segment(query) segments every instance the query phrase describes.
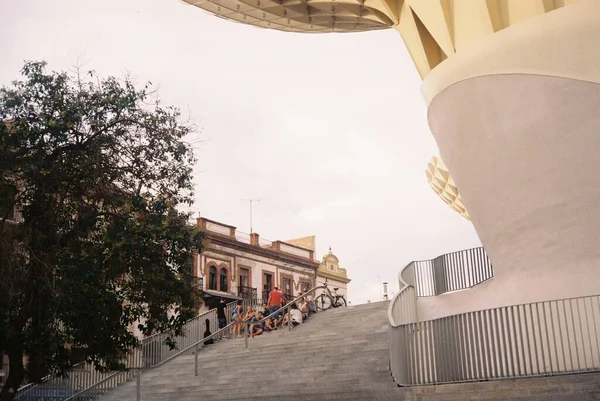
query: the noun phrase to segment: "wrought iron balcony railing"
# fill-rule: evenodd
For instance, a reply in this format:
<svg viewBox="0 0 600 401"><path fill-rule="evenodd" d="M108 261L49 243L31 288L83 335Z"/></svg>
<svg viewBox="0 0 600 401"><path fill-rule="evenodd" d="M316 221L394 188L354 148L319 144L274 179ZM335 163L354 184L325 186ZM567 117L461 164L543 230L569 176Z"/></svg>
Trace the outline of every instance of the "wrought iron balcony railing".
<svg viewBox="0 0 600 401"><path fill-rule="evenodd" d="M250 300L257 299L257 289L252 287L244 286L238 286L238 295L244 299L246 300Z"/></svg>

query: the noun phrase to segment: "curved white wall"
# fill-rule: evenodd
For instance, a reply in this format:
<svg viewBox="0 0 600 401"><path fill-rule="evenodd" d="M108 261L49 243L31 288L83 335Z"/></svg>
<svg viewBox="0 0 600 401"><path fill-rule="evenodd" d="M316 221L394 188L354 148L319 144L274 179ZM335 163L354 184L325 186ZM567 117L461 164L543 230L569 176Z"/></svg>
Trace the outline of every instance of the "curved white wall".
<svg viewBox="0 0 600 401"><path fill-rule="evenodd" d="M533 19L491 36L475 51L448 59L434 70L424 83L424 94L430 99L429 124L438 144L442 157L452 174L480 238L494 266L495 278L470 290L419 300L419 321L474 310L515 304L596 294L600 293L600 185L594 174L600 169L600 49L596 42L600 34L600 1L583 1L578 4Z"/></svg>

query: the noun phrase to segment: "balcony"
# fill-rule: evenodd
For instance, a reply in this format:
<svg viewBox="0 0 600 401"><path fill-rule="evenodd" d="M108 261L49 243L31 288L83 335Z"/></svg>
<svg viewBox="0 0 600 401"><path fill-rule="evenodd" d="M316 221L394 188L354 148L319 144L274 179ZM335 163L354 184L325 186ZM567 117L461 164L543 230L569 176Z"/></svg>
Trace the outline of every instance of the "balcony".
<svg viewBox="0 0 600 401"><path fill-rule="evenodd" d="M238 296L242 297L245 300L256 300L257 298L257 289L252 287L242 286L238 286Z"/></svg>

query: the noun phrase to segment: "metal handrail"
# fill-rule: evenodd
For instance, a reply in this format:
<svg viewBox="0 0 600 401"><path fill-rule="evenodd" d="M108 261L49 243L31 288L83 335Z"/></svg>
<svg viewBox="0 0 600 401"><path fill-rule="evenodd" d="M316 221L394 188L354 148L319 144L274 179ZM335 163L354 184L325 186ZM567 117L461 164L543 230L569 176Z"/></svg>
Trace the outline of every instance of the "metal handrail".
<svg viewBox="0 0 600 401"><path fill-rule="evenodd" d="M409 285L405 285L402 289L397 292L391 300L389 304L387 313L389 322L392 327L396 327L403 324L413 323L418 321L418 314L416 300L417 299L414 286Z"/></svg>
<svg viewBox="0 0 600 401"><path fill-rule="evenodd" d="M162 332L160 333L156 333L149 336L142 340L142 343L139 347L132 350L134 358L133 366L129 366L125 371L116 371L96 382L91 384L87 387L65 399L65 401L75 400L77 398L109 381L114 379L121 375L127 376L131 370L138 370L143 368L138 365L140 355L137 353L141 350L143 350L145 345L151 343L161 336L166 334ZM200 320L211 315L215 314L216 309L212 309L202 313L186 322L186 325L202 321ZM159 363L147 368L157 367L179 355L183 352L187 352L191 346L188 346L184 351L180 351L160 362Z"/></svg>
<svg viewBox="0 0 600 401"><path fill-rule="evenodd" d="M462 313L431 320L400 323L391 323L391 338L390 365L394 379L400 385L422 385L562 374L584 372L600 371L600 308L600 294L556 300L533 302Z"/></svg>
<svg viewBox="0 0 600 401"><path fill-rule="evenodd" d="M440 295L449 292L467 289L480 284L494 277L493 267L483 247L477 247L440 255L433 259L427 260L414 261L402 268L399 274L399 283L415 286L417 293L417 297L423 297Z"/></svg>
<svg viewBox="0 0 600 401"><path fill-rule="evenodd" d="M230 323L224 327L181 350L175 354L152 366L146 367L133 367L137 371L136 378L136 399L139 401L141 397L141 372L153 369L161 366L185 353L187 353L194 348L195 362L195 376L198 376L198 352L201 345L205 342L227 331L235 325L244 324L245 342L245 348L248 348L248 325L263 322L287 308L289 317L291 305L308 294L322 288L328 288L326 283L323 285L314 287L267 316L262 319L252 322L248 321L244 322L239 322L235 321ZM89 392L120 374L126 373L128 371L119 371L97 382L66 399L65 401L73 400ZM198 316L197 318L210 313L215 310L213 309ZM163 333L158 333L148 338L150 338ZM291 330L291 324L288 329Z"/></svg>
<svg viewBox="0 0 600 401"><path fill-rule="evenodd" d="M594 295L577 297L573 297L561 299L556 299L545 301L536 301L525 303L513 305L506 306L502 306L486 309L480 309L468 312L464 312L454 315L425 320L419 322L427 322L445 319L445 318L450 317L458 317L471 314L497 310L509 308L514 307L527 307L538 304L546 303L575 301L580 299L596 297L600 297L600 294ZM390 320L390 325L394 328L405 325L401 323L399 324L392 324ZM597 323L599 330L600 328L600 322ZM600 311L600 299L599 300L599 313Z"/></svg>
<svg viewBox="0 0 600 401"><path fill-rule="evenodd" d="M53 375L47 375L37 382L31 382L19 388L16 393L15 398L25 395L30 391L36 386L43 383L47 382L52 376ZM78 363L83 365L83 362ZM72 367L79 365L77 364Z"/></svg>

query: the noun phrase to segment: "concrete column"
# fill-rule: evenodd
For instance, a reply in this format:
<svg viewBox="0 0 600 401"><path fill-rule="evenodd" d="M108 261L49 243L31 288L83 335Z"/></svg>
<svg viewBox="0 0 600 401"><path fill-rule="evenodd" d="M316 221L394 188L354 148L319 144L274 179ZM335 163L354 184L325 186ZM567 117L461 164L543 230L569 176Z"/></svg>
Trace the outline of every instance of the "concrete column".
<svg viewBox="0 0 600 401"><path fill-rule="evenodd" d="M485 38L472 48L449 58L434 69L424 80L423 93L429 105L428 120L442 157L453 177L479 236L494 266L496 277L489 282L468 291L420 300L419 317L426 319L480 309L530 302L600 294L600 182L595 176L600 170L600 47L597 42L600 37L600 1L583 1L522 22Z"/></svg>

